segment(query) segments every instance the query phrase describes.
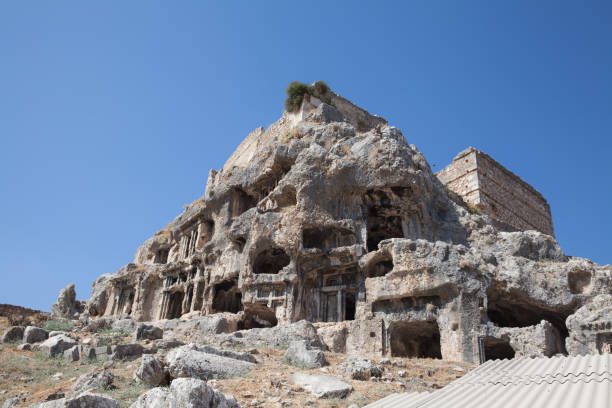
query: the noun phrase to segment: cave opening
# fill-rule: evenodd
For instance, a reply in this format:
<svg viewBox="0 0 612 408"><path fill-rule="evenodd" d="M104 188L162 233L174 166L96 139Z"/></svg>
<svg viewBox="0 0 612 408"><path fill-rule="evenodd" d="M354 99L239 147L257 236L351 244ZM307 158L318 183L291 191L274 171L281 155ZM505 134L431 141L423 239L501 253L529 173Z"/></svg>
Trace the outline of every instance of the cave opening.
<svg viewBox="0 0 612 408"><path fill-rule="evenodd" d="M283 249L276 247L269 248L259 253L256 257L253 266L253 273L258 274L277 274L286 266L290 264L290 258Z"/></svg>
<svg viewBox="0 0 612 408"><path fill-rule="evenodd" d="M332 249L337 247L353 245L355 244L355 237L352 232L344 231L331 227L309 227L303 229L303 245L304 249L316 248L317 249Z"/></svg>
<svg viewBox="0 0 612 408"><path fill-rule="evenodd" d="M257 198L253 197L248 194L243 190L239 188L234 188L232 192L231 199L230 207L232 219L233 218L237 217L249 209L255 207L257 204Z"/></svg>
<svg viewBox="0 0 612 408"><path fill-rule="evenodd" d="M388 259L386 260L382 260L375 263L368 268L366 272L366 277L369 278L381 277L384 276L392 270L394 266L392 260Z"/></svg>
<svg viewBox="0 0 612 408"><path fill-rule="evenodd" d="M586 293L590 289L591 281L591 274L589 271L579 270L575 270L568 273L568 286L571 294L582 294Z"/></svg>
<svg viewBox="0 0 612 408"><path fill-rule="evenodd" d="M400 216L382 216L378 215L376 209L372 209L369 214L367 220L367 246L368 252L378 250L378 245L382 240L394 238L404 238L402 227L402 221Z"/></svg>
<svg viewBox="0 0 612 408"><path fill-rule="evenodd" d="M224 312L237 313L243 309L242 302L242 294L239 289L237 279L227 280L214 285L214 294L212 307L214 313Z"/></svg>
<svg viewBox="0 0 612 408"><path fill-rule="evenodd" d="M168 304L167 319L172 319L179 318L182 314L182 308L184 297L184 293L179 291L170 294Z"/></svg>
<svg viewBox="0 0 612 408"><path fill-rule="evenodd" d="M291 186L287 186L289 187L284 188L281 194L280 194L275 198L279 208L284 208L293 206L297 205L297 196L295 188Z"/></svg>
<svg viewBox="0 0 612 408"><path fill-rule="evenodd" d="M246 308L243 318L238 323L238 330L246 330L256 328L275 327L278 323L276 315L273 309L262 304L255 304Z"/></svg>
<svg viewBox="0 0 612 408"><path fill-rule="evenodd" d="M504 359L511 359L515 357L515 351L510 345L509 341L492 337L485 337L482 342L484 349L484 353L485 361L491 360Z"/></svg>
<svg viewBox="0 0 612 408"><path fill-rule="evenodd" d="M565 341L569 334L565 321L569 315L573 313L573 308L552 311L541 307L537 305L519 302L513 299L501 298L497 298L489 293L489 299L487 309L487 319L499 327L504 327L517 328L538 325L543 319L549 322L558 330L560 337L560 352L566 354Z"/></svg>
<svg viewBox="0 0 612 408"><path fill-rule="evenodd" d="M199 226L200 234L200 238L199 247L201 248L212 239L215 229L215 224L213 220L208 219L203 221Z"/></svg>
<svg viewBox="0 0 612 408"><path fill-rule="evenodd" d="M440 332L436 321L399 321L391 323L390 328L390 348L392 357L428 358L441 359Z"/></svg>
<svg viewBox="0 0 612 408"><path fill-rule="evenodd" d="M386 239L397 238L404 238L402 224L401 209L398 205L398 200L402 200L405 195L404 189L399 188L397 189L392 189L393 193L377 190L371 190L366 193L363 201L367 208L366 215L367 238L366 242L368 251L373 251L377 250L379 242Z"/></svg>
<svg viewBox="0 0 612 408"><path fill-rule="evenodd" d="M345 295L345 320L355 320L356 307L355 294L351 292L347 292Z"/></svg>
<svg viewBox="0 0 612 408"><path fill-rule="evenodd" d="M159 264L166 264L168 260L169 250L170 249L160 249L156 251L155 256L154 263Z"/></svg>

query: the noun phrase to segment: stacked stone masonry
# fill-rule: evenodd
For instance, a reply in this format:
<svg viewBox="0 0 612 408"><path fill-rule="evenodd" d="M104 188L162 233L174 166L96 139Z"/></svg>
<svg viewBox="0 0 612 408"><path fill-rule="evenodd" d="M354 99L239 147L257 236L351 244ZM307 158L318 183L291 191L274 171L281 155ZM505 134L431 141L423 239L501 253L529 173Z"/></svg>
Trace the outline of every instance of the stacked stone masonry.
<svg viewBox="0 0 612 408"><path fill-rule="evenodd" d="M521 230L533 229L549 235L554 236L550 207L544 197L531 186L512 173L486 154L473 148L468 148L456 156L451 164L436 174L440 181L453 191L462 197L466 202L475 206L488 215Z"/></svg>

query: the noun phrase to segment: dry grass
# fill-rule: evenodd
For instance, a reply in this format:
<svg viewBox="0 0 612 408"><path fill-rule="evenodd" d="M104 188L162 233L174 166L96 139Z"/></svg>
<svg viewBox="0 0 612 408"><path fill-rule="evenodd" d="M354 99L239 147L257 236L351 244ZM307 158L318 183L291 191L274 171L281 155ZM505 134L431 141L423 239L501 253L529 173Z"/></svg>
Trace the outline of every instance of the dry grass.
<svg viewBox="0 0 612 408"><path fill-rule="evenodd" d="M346 355L326 352L326 359L331 364L323 369L305 370L289 365L283 361L284 350L268 349L255 356L261 363L244 378L239 378L211 381L212 386L226 393L233 395L242 406L247 406L256 399L259 407L278 407L278 400L290 407L299 407L306 406L310 403L319 407L347 407L352 404L362 406L395 392L416 391L424 391L440 388L466 373L473 365L465 363L455 363L441 360L392 358L397 365L385 365L385 374L393 379L378 381L360 381L344 378L339 365L348 359ZM318 400L308 391L291 384L290 377L295 372L303 372L313 374L325 374L342 380L353 386L353 390L345 400ZM467 370L463 373L452 370L457 365ZM399 378L398 371L405 371L405 377ZM370 357L373 361L377 362L381 357Z"/></svg>
<svg viewBox="0 0 612 408"><path fill-rule="evenodd" d="M24 406L44 400L52 393L68 393L78 377L92 371L101 369L102 363L96 360L90 361L69 362L59 358L50 358L38 352L24 351L18 351L11 345L2 344L0 348L0 390L8 391L0 396L0 406L7 399L18 395L24 391L28 393ZM115 377L114 383L118 388L110 390L96 390L96 392L107 394L119 400L126 407L148 388L132 380L132 375L137 366L138 361L129 363L116 361L111 369Z"/></svg>
<svg viewBox="0 0 612 408"><path fill-rule="evenodd" d="M346 355L334 353L325 353L329 365L322 369L303 370L283 362L284 350L274 349L265 349L254 355L261 362L246 377L208 381L211 386L235 397L242 406L248 406L257 399L257 407L279 407L281 402L287 407L300 407L307 406L344 408L352 404L362 406L396 392L433 390L440 388L466 373L472 368L472 364L429 359L391 358L392 364L385 364L383 378L369 381L357 381L344 377L340 364L348 359ZM7 399L25 391L29 393L24 406L44 400L51 394L69 392L76 379L83 374L102 369L102 363L95 361L70 362L46 357L40 353L32 351L17 351L15 345L1 344L0 349L0 390L8 391L0 396L0 405ZM291 374L298 372L329 375L353 385L353 390L345 400L318 400L308 391L294 385L290 382ZM133 373L140 364L139 359L131 362L115 362L111 368L116 388L108 390L95 390L119 400L123 407L127 407L149 388L133 380ZM377 362L381 359L376 356L363 356ZM7 322L0 319L0 328L7 327ZM455 366L462 367L465 371L454 371ZM399 376L399 371L404 371L403 376ZM53 377L60 372L61 376Z"/></svg>

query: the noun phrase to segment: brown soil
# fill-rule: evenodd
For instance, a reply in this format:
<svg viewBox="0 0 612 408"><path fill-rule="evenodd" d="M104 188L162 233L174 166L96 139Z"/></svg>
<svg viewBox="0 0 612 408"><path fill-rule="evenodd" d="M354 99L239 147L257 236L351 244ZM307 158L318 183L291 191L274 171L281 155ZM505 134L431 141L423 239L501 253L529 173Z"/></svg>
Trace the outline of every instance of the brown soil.
<svg viewBox="0 0 612 408"><path fill-rule="evenodd" d="M300 407L304 406L323 407L347 407L352 404L361 406L396 392L434 390L465 374L473 365L463 363L454 363L440 360L392 358L390 364L385 364L383 378L366 381L358 381L345 378L339 365L348 358L344 354L326 353L329 365L323 369L305 370L291 366L283 361L284 350L268 349L261 350L254 355L261 363L245 377L221 380L212 380L208 383L215 388L234 396L243 407ZM46 357L35 351L18 351L15 344L1 344L0 349L0 404L10 397L22 396L22 406L45 400L52 394L67 393L80 375L102 369L102 363L84 361L72 362ZM290 380L291 373L304 372L316 374L326 374L342 380L352 385L354 389L345 400L317 400L310 392L292 384ZM119 400L122 406L127 407L148 388L133 379L133 373L140 363L140 359L130 362L115 362L110 369L115 376L114 384L116 388L110 390L100 389L95 392L107 394ZM0 320L0 327L6 327L8 322ZM378 362L379 357L370 357L374 362ZM461 367L466 371L457 371L455 367Z"/></svg>

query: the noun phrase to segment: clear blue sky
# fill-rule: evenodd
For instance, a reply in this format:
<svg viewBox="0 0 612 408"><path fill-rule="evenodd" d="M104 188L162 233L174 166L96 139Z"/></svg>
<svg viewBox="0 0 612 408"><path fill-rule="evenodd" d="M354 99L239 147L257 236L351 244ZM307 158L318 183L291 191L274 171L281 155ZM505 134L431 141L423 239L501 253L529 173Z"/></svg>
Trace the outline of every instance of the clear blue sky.
<svg viewBox="0 0 612 408"><path fill-rule="evenodd" d="M219 168L251 129L274 122L282 112L285 88L292 79L307 82L324 79L332 89L400 128L407 140L422 151L435 171L443 167L466 146L481 148L543 193L550 203L558 241L568 255L589 257L602 264L611 263L612 197L612 1L523 1L305 2L244 2L164 1L48 2L4 1L0 9L0 302L49 310L60 288L71 282L76 283L78 299L88 298L93 280L131 261L138 246L182 211L183 206L203 194L209 168Z"/></svg>

